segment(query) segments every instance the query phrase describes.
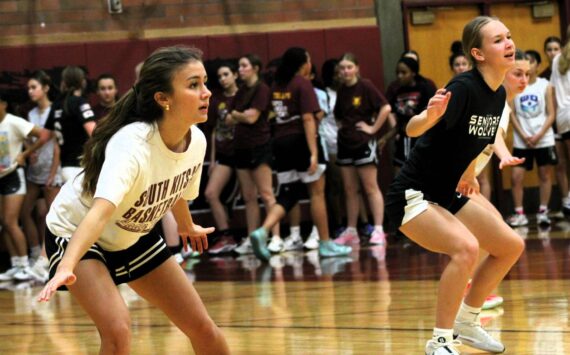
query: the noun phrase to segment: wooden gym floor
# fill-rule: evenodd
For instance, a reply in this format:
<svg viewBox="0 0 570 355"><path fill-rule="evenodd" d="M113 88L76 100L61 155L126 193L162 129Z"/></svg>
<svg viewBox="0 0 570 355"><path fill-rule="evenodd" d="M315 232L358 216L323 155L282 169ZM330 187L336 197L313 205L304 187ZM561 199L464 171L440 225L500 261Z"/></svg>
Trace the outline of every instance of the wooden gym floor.
<svg viewBox="0 0 570 355"><path fill-rule="evenodd" d="M351 258L332 258L319 261L316 252L294 252L273 257L269 264L262 264L250 256L189 259L183 265L214 319L224 331L234 354L423 354L423 348L433 326L437 280L446 262L446 258L394 240L388 249L384 260L382 248L366 246L356 247ZM527 250L500 286L498 292L506 301L501 308L484 312L483 319L489 332L503 341L509 354L570 354L569 325L570 307L568 298L570 287L570 223L561 220L549 230L541 231L533 226L516 230L527 240ZM60 292L47 304L38 304L35 300L40 286L23 283L4 283L0 292L0 354L92 354L98 352L99 340L97 330L68 293ZM127 287L120 287L131 312L133 327L132 354L192 354L189 342L159 311L151 307ZM471 348L461 347L464 354L482 353Z"/></svg>

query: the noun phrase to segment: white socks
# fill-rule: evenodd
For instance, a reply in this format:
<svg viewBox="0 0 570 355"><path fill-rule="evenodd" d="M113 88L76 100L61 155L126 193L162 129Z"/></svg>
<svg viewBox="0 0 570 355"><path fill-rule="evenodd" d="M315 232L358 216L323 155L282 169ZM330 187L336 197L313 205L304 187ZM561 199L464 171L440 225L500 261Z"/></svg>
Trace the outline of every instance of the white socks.
<svg viewBox="0 0 570 355"><path fill-rule="evenodd" d="M456 321L461 322L475 322L481 311L481 308L472 307L464 303L464 300L461 304L456 320Z"/></svg>

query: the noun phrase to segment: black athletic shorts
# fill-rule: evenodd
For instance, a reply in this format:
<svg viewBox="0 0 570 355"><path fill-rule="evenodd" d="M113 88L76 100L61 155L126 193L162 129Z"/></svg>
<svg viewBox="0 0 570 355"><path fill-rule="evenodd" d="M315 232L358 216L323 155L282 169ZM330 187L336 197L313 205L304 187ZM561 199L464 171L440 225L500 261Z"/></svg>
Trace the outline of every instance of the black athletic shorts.
<svg viewBox="0 0 570 355"><path fill-rule="evenodd" d="M222 165L229 166L227 167L234 168L235 166L235 156L233 155L229 155L221 153L216 152L215 157L217 164Z"/></svg>
<svg viewBox="0 0 570 355"><path fill-rule="evenodd" d="M125 250L115 251L109 251L105 250L96 243L90 247L81 260L95 259L101 261L106 267L116 285L133 281L147 274L159 266L172 255L156 228L155 228L148 234L143 236L133 245ZM46 228L46 237L45 244L47 255L49 262L49 274L50 280L54 276L57 268L69 243L69 239L55 236L50 230ZM67 290L66 286L62 286L58 290Z"/></svg>
<svg viewBox="0 0 570 355"><path fill-rule="evenodd" d="M0 195L4 196L11 195L25 195L27 191L24 170L22 167L18 167L17 169L10 173L0 179Z"/></svg>
<svg viewBox="0 0 570 355"><path fill-rule="evenodd" d="M273 157L271 142L266 143L249 149L235 149L235 165L236 169L247 169L251 170L255 169L261 165L264 164L272 165Z"/></svg>
<svg viewBox="0 0 570 355"><path fill-rule="evenodd" d="M439 199L435 198L428 193L409 188L402 187L398 183L390 185L390 189L385 198L385 210L390 221L397 230L401 226L425 211L429 204L440 205L452 214L456 214L469 200L469 198L459 193L454 193L450 202L444 205L437 202Z"/></svg>
<svg viewBox="0 0 570 355"><path fill-rule="evenodd" d="M521 158L525 158L525 162L519 166L526 168L527 171L533 170L534 162L536 159L537 166L554 165L558 165L558 160L555 146L548 147L532 149L524 149L514 148L512 155Z"/></svg>
<svg viewBox="0 0 570 355"><path fill-rule="evenodd" d="M337 158L336 163L340 166L362 166L377 163L377 143L376 139L372 139L367 143L356 148L347 147L339 140L337 144L338 146Z"/></svg>

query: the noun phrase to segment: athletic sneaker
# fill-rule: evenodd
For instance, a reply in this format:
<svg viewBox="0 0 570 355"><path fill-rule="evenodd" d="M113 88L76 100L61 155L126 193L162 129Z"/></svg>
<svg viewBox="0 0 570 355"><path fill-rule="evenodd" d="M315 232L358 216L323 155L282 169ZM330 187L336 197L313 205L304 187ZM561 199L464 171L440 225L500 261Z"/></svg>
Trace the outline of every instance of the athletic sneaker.
<svg viewBox="0 0 570 355"><path fill-rule="evenodd" d="M222 236L212 247L208 249L209 254L216 255L218 254L231 252L233 250L237 247L237 245L233 238L234 237L229 236L225 235L227 236Z"/></svg>
<svg viewBox="0 0 570 355"><path fill-rule="evenodd" d="M280 236L274 235L272 237L268 246L268 249L273 253L279 253L283 251L284 249L284 243Z"/></svg>
<svg viewBox="0 0 570 355"><path fill-rule="evenodd" d="M285 238L284 245L284 251L289 251L302 250L303 248L303 242L300 236L289 235L289 236Z"/></svg>
<svg viewBox="0 0 570 355"><path fill-rule="evenodd" d="M460 352L454 347L462 344L459 340L454 340L448 343L444 337L440 337L437 341L433 339L428 340L426 344L425 351L425 355L460 355Z"/></svg>
<svg viewBox="0 0 570 355"><path fill-rule="evenodd" d="M33 266L29 268L29 272L33 279L41 283L46 283L49 278L49 264L47 263L47 259L43 258L37 258L39 259L35 262Z"/></svg>
<svg viewBox="0 0 570 355"><path fill-rule="evenodd" d="M368 223L366 224L360 228L359 233L364 236L369 237L371 236L375 229L374 226Z"/></svg>
<svg viewBox="0 0 570 355"><path fill-rule="evenodd" d="M551 225L551 221L549 217L548 216L547 211L543 212L540 212L536 214L536 217L537 225L542 227L546 227Z"/></svg>
<svg viewBox="0 0 570 355"><path fill-rule="evenodd" d="M14 280L21 281L28 281L32 279L33 279L29 266L23 266L25 267L20 266L19 268L18 266L18 272L13 275Z"/></svg>
<svg viewBox="0 0 570 355"><path fill-rule="evenodd" d="M562 211L565 216L570 216L570 201L567 201L562 203Z"/></svg>
<svg viewBox="0 0 570 355"><path fill-rule="evenodd" d="M370 244L384 246L386 245L386 234L383 232L376 230L374 230L371 235L369 242Z"/></svg>
<svg viewBox="0 0 570 355"><path fill-rule="evenodd" d="M497 295L492 294L487 297L486 298L484 303L482 307L482 310L487 310L498 307L503 304L504 300L502 297Z"/></svg>
<svg viewBox="0 0 570 355"><path fill-rule="evenodd" d="M495 339L481 327L479 320L472 322L463 322L455 321L454 330L454 338L456 338L464 344L472 347L481 350L493 353L503 353L505 349L504 345Z"/></svg>
<svg viewBox="0 0 570 355"><path fill-rule="evenodd" d="M561 209L560 211L551 211L549 212L549 216L551 219L558 220L562 220L565 218L564 214Z"/></svg>
<svg viewBox="0 0 570 355"><path fill-rule="evenodd" d="M335 240L335 243L339 244L346 245L357 243L359 242L359 237L357 233L352 231L349 231L347 227Z"/></svg>
<svg viewBox="0 0 570 355"><path fill-rule="evenodd" d="M518 214L516 213L507 218L507 222L510 226L515 227L524 226L528 225L528 220L525 214Z"/></svg>
<svg viewBox="0 0 570 355"><path fill-rule="evenodd" d="M241 255L250 254L254 253L251 245L251 242L249 237L246 237L239 246L234 249L235 252Z"/></svg>
<svg viewBox="0 0 570 355"><path fill-rule="evenodd" d="M319 241L319 255L322 257L331 257L344 256L349 255L352 251L352 247L338 244L332 241L328 240L326 241Z"/></svg>
<svg viewBox="0 0 570 355"><path fill-rule="evenodd" d="M313 250L314 250L319 248L319 237L318 232L316 228L313 228L312 232L311 233L308 238L303 245L306 249Z"/></svg>
<svg viewBox="0 0 570 355"><path fill-rule="evenodd" d="M271 253L267 247L267 231L262 226L251 233L249 237L253 251L253 252L257 258L264 261L268 261L271 257Z"/></svg>
<svg viewBox="0 0 570 355"><path fill-rule="evenodd" d="M18 273L20 270L20 268L16 266L14 266L12 267L3 273L0 274L0 281L9 281L14 280L14 275Z"/></svg>

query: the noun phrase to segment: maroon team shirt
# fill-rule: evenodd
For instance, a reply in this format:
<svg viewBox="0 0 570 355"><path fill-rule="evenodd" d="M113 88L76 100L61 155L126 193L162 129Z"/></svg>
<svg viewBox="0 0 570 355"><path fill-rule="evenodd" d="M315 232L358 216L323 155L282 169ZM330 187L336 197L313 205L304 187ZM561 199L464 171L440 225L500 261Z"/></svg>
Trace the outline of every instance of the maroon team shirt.
<svg viewBox="0 0 570 355"><path fill-rule="evenodd" d="M349 88L343 84L337 93L337 99L334 110L335 117L341 124L338 134L338 143L351 148L357 148L367 143L373 136L357 130L355 126L357 122L363 121L370 125L372 125L381 107L388 103L377 88L368 79L359 79L357 83Z"/></svg>
<svg viewBox="0 0 570 355"><path fill-rule="evenodd" d="M228 97L223 94L223 92L219 92L212 96L210 103L210 108L208 111L208 125L210 130L215 129L215 152L228 156L233 155L234 147L234 139L235 125L227 125L225 119L231 107L232 107L235 96Z"/></svg>
<svg viewBox="0 0 570 355"><path fill-rule="evenodd" d="M236 124L235 129L235 135L234 144L236 149L250 149L267 143L270 139L270 129L267 121L270 99L270 88L265 84L261 82L251 88L244 85L240 87L234 99L234 109L239 112L243 112L248 109L253 108L261 112L257 121L253 124L241 123Z"/></svg>
<svg viewBox="0 0 570 355"><path fill-rule="evenodd" d="M306 79L297 74L286 86L274 84L272 89L271 100L272 108L276 115L274 136L276 139L290 135L297 134L305 135L304 127L302 117L303 114L320 112L320 107L312 84Z"/></svg>
<svg viewBox="0 0 570 355"><path fill-rule="evenodd" d="M104 106L99 103L93 107L94 117L95 115L95 120L98 121L105 117L106 116L110 113L112 107L108 107Z"/></svg>

